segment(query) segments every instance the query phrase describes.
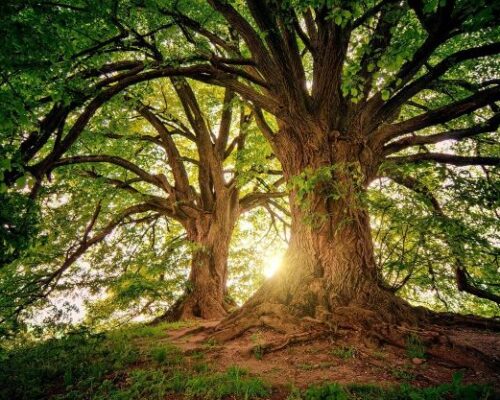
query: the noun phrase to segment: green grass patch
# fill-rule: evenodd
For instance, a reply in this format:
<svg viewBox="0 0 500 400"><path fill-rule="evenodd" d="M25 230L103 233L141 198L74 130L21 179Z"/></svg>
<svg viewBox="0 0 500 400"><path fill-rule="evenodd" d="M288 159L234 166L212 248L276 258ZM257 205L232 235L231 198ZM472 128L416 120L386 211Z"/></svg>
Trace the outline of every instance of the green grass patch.
<svg viewBox="0 0 500 400"><path fill-rule="evenodd" d="M338 358L345 360L352 358L354 358L357 354L357 349L353 346L342 346L334 348L330 352L330 354Z"/></svg>
<svg viewBox="0 0 500 400"><path fill-rule="evenodd" d="M185 393L189 397L218 400L230 396L243 399L252 399L266 397L269 393L269 387L260 379L249 375L247 371L236 366L232 366L223 373L217 373L192 377L186 382Z"/></svg>
<svg viewBox="0 0 500 400"><path fill-rule="evenodd" d="M486 400L493 399L493 391L491 387L484 385L467 385L463 384L461 375L455 374L451 383L448 383L433 387L423 388L418 388L405 384L389 388L383 388L378 386L368 385L349 385L343 386L336 383L332 383L323 385L314 385L303 391L294 390L290 395L288 400Z"/></svg>
<svg viewBox="0 0 500 400"><path fill-rule="evenodd" d="M203 353L195 354L190 360L182 354L181 350L166 341L165 329L169 326L164 324L156 327L140 326L99 334L82 331L68 335L61 339L54 339L22 346L0 352L0 400L42 400L46 399L63 400L115 400L164 399L168 393L177 393L187 398L194 397L217 400L229 396L245 399L264 397L268 394L268 387L259 379L251 376L245 371L237 367L230 367L224 372L214 372L209 364L202 362Z"/></svg>
<svg viewBox="0 0 500 400"><path fill-rule="evenodd" d="M407 337L406 344L406 352L408 357L411 358L415 358L424 359L426 356L425 351L425 347L423 343L420 338L416 335L412 334Z"/></svg>

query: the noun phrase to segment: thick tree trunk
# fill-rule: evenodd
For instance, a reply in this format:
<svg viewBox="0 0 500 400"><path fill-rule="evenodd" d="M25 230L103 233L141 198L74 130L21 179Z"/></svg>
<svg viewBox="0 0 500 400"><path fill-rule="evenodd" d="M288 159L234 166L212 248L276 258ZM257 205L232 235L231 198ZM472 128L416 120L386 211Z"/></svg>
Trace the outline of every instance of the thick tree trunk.
<svg viewBox="0 0 500 400"><path fill-rule="evenodd" d="M306 143L296 144L288 138L286 142L278 144L278 156L282 164L285 176L291 188L290 203L292 220L290 245L284 257L281 269L237 312L224 321L219 327L221 341L230 338L255 325L263 325L285 332L296 331L303 320L333 323L360 324L367 328L378 323L396 323L413 319L407 304L381 286L375 261L368 215L363 202L363 196L374 171L371 157L359 146L352 143Z"/></svg>
<svg viewBox="0 0 500 400"><path fill-rule="evenodd" d="M228 311L228 305L225 300L226 294L227 268L227 263L229 244L231 237L232 227L222 226L217 222L212 222L207 233L200 234L197 240L192 241L193 245L193 252L189 282L189 286L181 307L180 312L179 319L190 319L194 318L213 319L219 319L225 316Z"/></svg>
<svg viewBox="0 0 500 400"><path fill-rule="evenodd" d="M239 211L237 201L234 200L235 196L227 195L218 199L215 212L203 214L198 218L189 222L186 226L188 238L192 244L192 258L188 286L185 293L174 305L161 320L185 320L197 318L208 319L220 319L226 315L234 305L228 298L226 288L228 255L230 242Z"/></svg>
<svg viewBox="0 0 500 400"><path fill-rule="evenodd" d="M295 206L292 215L292 236L289 248L285 254L282 266L278 273L261 288L249 302L247 306L265 303L285 305L288 312L297 317L310 317L321 320L331 318L330 314L341 313L346 306L351 309L343 311L350 313L355 312L353 308L374 311L373 317L396 323L401 319L402 303L393 294L383 289L380 284L374 257L368 216L365 210L353 199L345 200L327 201L324 194L317 193L309 197L312 202L321 203L330 203L326 214L314 214L319 211L303 211L300 206ZM363 318L369 316L365 312Z"/></svg>

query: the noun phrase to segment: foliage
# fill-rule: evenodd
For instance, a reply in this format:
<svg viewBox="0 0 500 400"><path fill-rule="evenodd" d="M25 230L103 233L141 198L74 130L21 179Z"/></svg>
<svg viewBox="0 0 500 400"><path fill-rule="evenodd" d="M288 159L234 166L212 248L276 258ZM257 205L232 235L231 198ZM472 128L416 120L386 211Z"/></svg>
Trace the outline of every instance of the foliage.
<svg viewBox="0 0 500 400"><path fill-rule="evenodd" d="M170 393L184 394L188 397L200 397L217 400L230 395L248 399L264 397L268 394L268 386L259 379L251 376L244 370L236 366L229 367L225 372L217 373L209 369L191 370L180 350L166 341L165 330L172 328L178 328L178 324L161 324L154 327L136 326L100 334L94 334L85 329L74 331L59 339L52 339L38 343L17 344L11 349L3 348L0 353L1 360L0 377L0 399L20 399L24 400L53 398L62 400L91 398L96 399L159 399ZM153 362L156 368L148 368L147 364Z"/></svg>
<svg viewBox="0 0 500 400"><path fill-rule="evenodd" d="M489 301L473 297L465 293L456 293L455 270L458 261L466 264L470 276L480 285L494 293L498 293L495 274L498 250L497 217L493 208L486 206L477 207L473 204L496 196L497 191L495 175L480 179L478 171L460 171L448 168L438 172L425 165L412 170L411 174L429 188L436 188L436 195L446 217L437 216L428 198L386 180L373 183L367 197L372 219L372 228L377 261L388 284L396 288L399 294L415 303L441 310L452 310L456 312L478 313L491 316L497 314L496 306ZM470 192L474 186L481 189ZM464 186L468 187L467 192L461 190Z"/></svg>
<svg viewBox="0 0 500 400"><path fill-rule="evenodd" d="M262 342L262 336L260 332L258 332L253 334L252 335L250 339L251 339L253 345L252 352L254 357L258 360L262 360L262 358L264 354L264 348Z"/></svg>
<svg viewBox="0 0 500 400"><path fill-rule="evenodd" d="M416 335L412 334L408 336L406 346L406 351L409 358L418 358L422 359L426 358L425 351L425 347L422 342L420 338Z"/></svg>
<svg viewBox="0 0 500 400"><path fill-rule="evenodd" d="M0 231L0 268L3 266L12 262L21 256L28 249L34 244L34 239L39 231L40 217L38 206L34 201L19 193L0 193L0 225L2 228Z"/></svg>
<svg viewBox="0 0 500 400"><path fill-rule="evenodd" d="M231 395L237 398L247 399L260 398L265 397L269 392L267 386L258 378L249 377L246 371L236 366L228 367L226 373L220 373L190 378L186 384L186 393L188 397L212 399L219 400Z"/></svg>

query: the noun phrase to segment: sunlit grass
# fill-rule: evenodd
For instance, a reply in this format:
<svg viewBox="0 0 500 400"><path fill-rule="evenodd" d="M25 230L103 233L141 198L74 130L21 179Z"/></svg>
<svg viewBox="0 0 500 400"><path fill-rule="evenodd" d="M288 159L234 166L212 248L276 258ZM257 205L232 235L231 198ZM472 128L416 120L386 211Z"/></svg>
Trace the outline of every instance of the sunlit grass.
<svg viewBox="0 0 500 400"><path fill-rule="evenodd" d="M256 376L236 365L230 366L222 371L206 359L205 349L187 355L169 341L168 331L183 324L165 324L154 326L140 325L100 334L82 331L61 338L19 346L13 349L0 351L0 399L41 400L47 399L66 400L77 400L81 399L106 400L164 399L170 396L181 399L201 399L214 400L229 399L240 400L269 398L273 390L263 377ZM302 390L297 389L290 391L288 399L293 400L402 400L406 399L435 400L490 399L492 389L483 385L463 385L460 375L455 375L452 382L429 388L416 388L406 384L385 388L367 385L351 385L343 386L333 383L312 386ZM345 348L338 355L351 355L353 349ZM305 364L300 367L305 371L316 369L313 365ZM331 367L330 363L319 367Z"/></svg>

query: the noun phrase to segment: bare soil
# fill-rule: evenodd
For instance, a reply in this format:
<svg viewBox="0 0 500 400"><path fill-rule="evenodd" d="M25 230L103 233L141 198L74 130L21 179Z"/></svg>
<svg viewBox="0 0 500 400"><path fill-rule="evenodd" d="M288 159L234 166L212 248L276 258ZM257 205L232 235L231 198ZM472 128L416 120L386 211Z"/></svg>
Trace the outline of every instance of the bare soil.
<svg viewBox="0 0 500 400"><path fill-rule="evenodd" d="M193 355L202 352L205 360L221 371L232 365L237 365L264 379L276 388L275 399L285 398L289 387L305 388L310 385L328 382L337 382L343 384L371 384L387 386L405 382L421 387L450 382L454 373L461 372L465 383L489 383L498 391L500 387L500 333L456 328L440 329L446 339L438 341L430 347L424 347L425 357L414 357L410 349L391 345L375 346L361 340L359 334L340 337L333 335L302 342L286 344L282 349L265 353L266 343L286 343L286 336L267 329L256 329L246 332L242 336L222 344L216 343L211 337L212 328L220 321L204 321L192 327L168 331L170 342L177 346L187 355Z"/></svg>

